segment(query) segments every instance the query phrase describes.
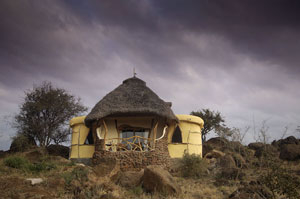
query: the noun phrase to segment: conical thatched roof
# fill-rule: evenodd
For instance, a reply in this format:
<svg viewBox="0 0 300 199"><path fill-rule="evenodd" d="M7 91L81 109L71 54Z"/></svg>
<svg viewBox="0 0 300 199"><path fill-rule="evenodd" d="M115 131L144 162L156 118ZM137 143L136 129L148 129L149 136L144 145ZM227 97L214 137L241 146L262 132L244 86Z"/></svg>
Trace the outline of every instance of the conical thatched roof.
<svg viewBox="0 0 300 199"><path fill-rule="evenodd" d="M173 120L178 121L176 117L171 109L171 103L165 102L156 95L151 89L147 87L145 82L138 78L135 77L124 80L122 84L102 98L95 106L87 116L85 120L85 123L89 128L93 122L108 116L157 116L165 118L169 120Z"/></svg>

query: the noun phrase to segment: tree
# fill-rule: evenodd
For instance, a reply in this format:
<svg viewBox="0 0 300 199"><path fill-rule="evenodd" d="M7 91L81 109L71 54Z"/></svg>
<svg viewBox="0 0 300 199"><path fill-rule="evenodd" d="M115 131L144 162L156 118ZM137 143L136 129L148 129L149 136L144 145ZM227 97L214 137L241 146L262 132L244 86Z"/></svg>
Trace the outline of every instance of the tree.
<svg viewBox="0 0 300 199"><path fill-rule="evenodd" d="M230 136L230 135L232 132L230 128L226 127L224 118L223 117L220 112L215 112L208 109L203 109L201 110L193 112L192 110L191 114L202 118L204 121L204 127L202 130L202 141L205 142L206 140L206 136L209 132L213 131L221 137Z"/></svg>
<svg viewBox="0 0 300 199"><path fill-rule="evenodd" d="M15 116L14 121L14 126L17 130L17 133L27 136L28 138L36 140L40 146L47 146L53 142L57 144L67 141L70 132L67 126L69 120L76 115L83 113L88 109L81 104L80 98L76 98L63 89L53 87L52 82L43 82L42 85L35 87L31 90L25 92L25 98L23 102L20 107L20 112Z"/></svg>

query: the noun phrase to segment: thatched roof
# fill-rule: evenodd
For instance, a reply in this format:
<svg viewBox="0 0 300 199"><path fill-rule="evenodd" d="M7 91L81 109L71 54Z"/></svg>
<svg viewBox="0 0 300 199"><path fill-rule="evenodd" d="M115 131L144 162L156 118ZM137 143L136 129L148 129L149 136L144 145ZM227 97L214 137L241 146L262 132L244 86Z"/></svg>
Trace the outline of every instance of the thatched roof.
<svg viewBox="0 0 300 199"><path fill-rule="evenodd" d="M85 122L86 126L90 127L93 122L101 119L108 116L157 116L168 119L168 121L173 120L178 121L176 117L171 109L171 103L165 102L156 95L151 89L147 87L145 82L138 78L135 77L124 80L122 84L112 91L105 96L100 100L86 117Z"/></svg>

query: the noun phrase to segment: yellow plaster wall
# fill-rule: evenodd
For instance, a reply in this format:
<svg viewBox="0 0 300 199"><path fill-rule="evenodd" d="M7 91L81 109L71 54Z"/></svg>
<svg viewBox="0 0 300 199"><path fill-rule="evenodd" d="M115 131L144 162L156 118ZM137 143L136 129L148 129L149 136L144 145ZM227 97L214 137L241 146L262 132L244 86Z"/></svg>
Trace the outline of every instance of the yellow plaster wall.
<svg viewBox="0 0 300 199"><path fill-rule="evenodd" d="M200 118L195 116L187 115L176 115L179 120L179 124L178 124L182 134L182 143L172 143L172 137L176 126L175 124L171 126L170 126L169 130L168 139L168 147L170 155L173 158L181 158L183 155L185 151L189 154L196 154L202 156L202 145L201 130L203 127L204 121Z"/></svg>
<svg viewBox="0 0 300 199"><path fill-rule="evenodd" d="M70 157L71 159L78 158L92 158L95 150L95 146L93 145L73 145L71 149Z"/></svg>
<svg viewBox="0 0 300 199"><path fill-rule="evenodd" d="M201 129L204 123L202 119L198 117L186 115L176 115L180 121L178 124L181 130L183 143L171 143L172 138L174 130L176 126L175 123L170 125L167 130L168 134L168 147L171 158L179 158L183 156L185 150L190 154L196 154L202 156L202 148ZM89 128L84 125L85 116L73 118L70 122L70 125L72 129L72 145L71 149L70 158L92 158L95 149L95 145L83 145L89 132ZM125 124L132 126L146 128L151 128L152 118L150 117L124 117L120 118L109 118L105 119L106 124L108 129L107 139L112 138L118 138L118 133L116 127L115 120L117 120L117 125L119 126ZM157 138L162 135L164 126L164 122L160 121L158 125ZM101 137L104 137L104 127L102 124L101 129ZM149 137L153 137L153 132L151 132ZM112 141L108 141L107 145ZM113 142L118 142L114 139Z"/></svg>
<svg viewBox="0 0 300 199"><path fill-rule="evenodd" d="M70 158L92 158L93 154L95 150L95 146L93 145L84 145L84 143L86 139L89 132L89 128L87 128L84 124L85 115L80 117L73 118L70 122L70 125L72 129L72 136Z"/></svg>
<svg viewBox="0 0 300 199"><path fill-rule="evenodd" d="M83 145L86 139L89 132L89 128L87 128L84 124L85 116L73 118L70 122L70 125L72 129L72 136L70 158L91 158L95 150L95 145ZM118 143L118 139L108 140L111 138L118 138L119 136L117 131L116 126L115 120L117 120L117 126L124 125L129 125L134 127L138 127L147 128L151 129L152 121L153 117L119 117L115 118L106 118L105 121L108 131L106 144ZM157 132L157 138L161 136L163 131L164 125L162 122L159 122ZM105 134L105 130L104 125L101 125L101 137L103 138ZM153 132L150 132L150 137L153 137ZM156 124L154 120L153 126Z"/></svg>
<svg viewBox="0 0 300 199"><path fill-rule="evenodd" d="M182 158L183 155L185 150L187 150L188 145L187 144L183 144L175 143L174 144L170 143L169 145L168 143L168 147L169 153L171 158Z"/></svg>

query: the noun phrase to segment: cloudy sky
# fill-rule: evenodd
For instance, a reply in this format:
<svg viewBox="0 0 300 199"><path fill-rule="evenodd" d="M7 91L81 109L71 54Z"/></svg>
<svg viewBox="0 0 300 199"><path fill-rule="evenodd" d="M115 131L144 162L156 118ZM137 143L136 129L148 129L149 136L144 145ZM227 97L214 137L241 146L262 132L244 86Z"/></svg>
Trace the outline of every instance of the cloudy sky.
<svg viewBox="0 0 300 199"><path fill-rule="evenodd" d="M252 141L257 138L252 127L260 128L262 121L266 120L269 127L268 132L270 139L279 139L287 126L289 135L300 136L295 130L300 124L300 65L300 1L296 0L231 0L193 0L189 1L175 0L72 0L25 0L21 1L1 0L0 6L0 150L7 149L10 144L10 138L15 132L7 123L13 115L18 112L18 108L24 97L24 91L47 80L81 98L83 103L90 108L106 94L132 75L134 66L138 77L146 81L148 86L164 100L173 102L173 109L176 114L187 114L194 110L205 108L220 111L227 121L228 126L241 128L250 127L244 142Z"/></svg>

